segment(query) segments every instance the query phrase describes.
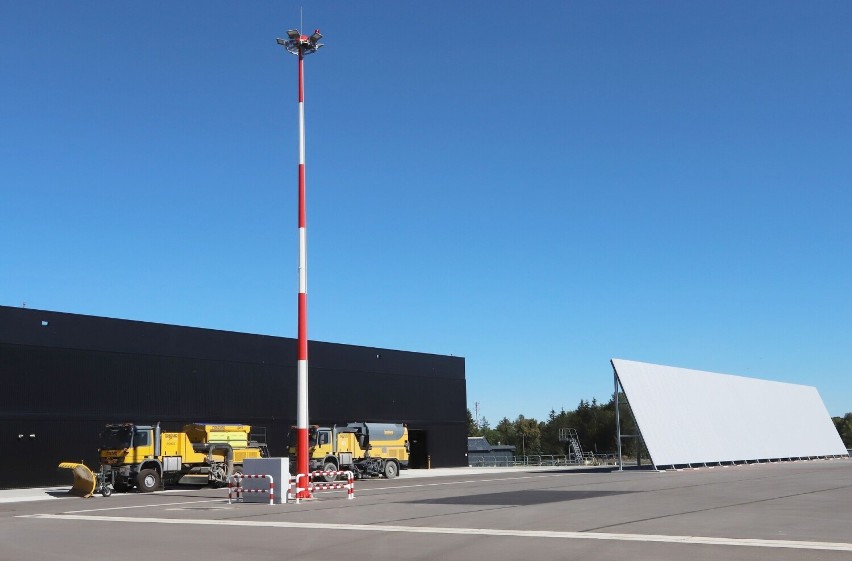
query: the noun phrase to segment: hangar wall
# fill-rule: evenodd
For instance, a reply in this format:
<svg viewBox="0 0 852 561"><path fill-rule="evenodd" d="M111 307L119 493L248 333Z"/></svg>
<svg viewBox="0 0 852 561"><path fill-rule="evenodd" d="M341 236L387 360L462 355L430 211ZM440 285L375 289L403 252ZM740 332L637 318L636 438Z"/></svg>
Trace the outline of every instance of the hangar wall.
<svg viewBox="0 0 852 561"><path fill-rule="evenodd" d="M68 484L68 475L55 469L60 460L83 460L89 465L97 465L97 436L106 422L161 422L165 430L177 430L187 422L240 422L264 429L272 455L286 455L286 436L296 417L296 339L292 339L0 306L0 372L5 390L0 395L0 447L12 461L0 462L0 488ZM430 458L432 467L466 466L467 423L464 358L458 357L310 341L309 417L312 424L344 423L350 421L405 422L412 432L412 467L424 467Z"/></svg>

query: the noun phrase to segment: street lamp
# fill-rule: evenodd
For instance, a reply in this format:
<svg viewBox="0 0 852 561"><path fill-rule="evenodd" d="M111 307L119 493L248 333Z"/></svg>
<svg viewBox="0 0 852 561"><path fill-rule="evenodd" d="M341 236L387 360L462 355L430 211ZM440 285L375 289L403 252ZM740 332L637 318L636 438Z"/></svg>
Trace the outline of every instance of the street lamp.
<svg viewBox="0 0 852 561"><path fill-rule="evenodd" d="M308 455L308 352L307 329L307 277L305 187L305 141L303 59L305 55L313 53L324 45L317 42L323 37L318 29L310 36L303 35L297 30L287 30L287 39L276 38L277 44L285 47L287 51L298 56L298 93L299 139L298 192L299 266L298 325L297 366L298 374L296 436L297 436L296 471L303 476L302 481L296 480L297 495L300 499L311 497L308 487L309 460Z"/></svg>

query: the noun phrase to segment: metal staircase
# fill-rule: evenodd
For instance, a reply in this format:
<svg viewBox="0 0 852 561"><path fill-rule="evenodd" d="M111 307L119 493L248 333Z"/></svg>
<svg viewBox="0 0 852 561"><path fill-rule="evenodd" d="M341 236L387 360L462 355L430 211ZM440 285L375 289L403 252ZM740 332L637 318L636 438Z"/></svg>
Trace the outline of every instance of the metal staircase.
<svg viewBox="0 0 852 561"><path fill-rule="evenodd" d="M567 442L569 447L569 463L583 464L587 463L588 459L587 455L583 453L582 449L576 429L572 428L560 428L558 436L560 442ZM587 454L591 457L591 452Z"/></svg>

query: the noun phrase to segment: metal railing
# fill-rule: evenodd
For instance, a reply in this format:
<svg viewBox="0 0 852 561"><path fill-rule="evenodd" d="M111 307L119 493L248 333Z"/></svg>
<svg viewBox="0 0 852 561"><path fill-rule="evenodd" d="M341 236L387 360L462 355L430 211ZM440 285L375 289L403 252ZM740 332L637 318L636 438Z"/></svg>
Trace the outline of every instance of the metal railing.
<svg viewBox="0 0 852 561"><path fill-rule="evenodd" d="M534 466L538 467L553 466L576 466L587 465L592 466L617 465L617 454L595 454L587 453L586 457L581 459L571 455L532 455L508 457L504 456L498 456L490 457L486 456L469 458L469 466L474 467L515 467Z"/></svg>

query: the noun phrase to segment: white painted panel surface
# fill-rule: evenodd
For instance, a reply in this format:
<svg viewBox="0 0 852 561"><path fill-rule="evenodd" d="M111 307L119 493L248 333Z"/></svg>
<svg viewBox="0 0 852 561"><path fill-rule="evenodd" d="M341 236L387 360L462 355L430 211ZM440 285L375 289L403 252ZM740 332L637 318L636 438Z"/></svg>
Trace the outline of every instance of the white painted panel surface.
<svg viewBox="0 0 852 561"><path fill-rule="evenodd" d="M274 492L274 504L286 503L289 483L289 457L275 457L273 458L245 458L242 472L247 475L269 475L273 476ZM269 480L264 478L245 478L241 483L245 489L269 489ZM242 494L243 502L269 503L269 497L267 493L251 492Z"/></svg>
<svg viewBox="0 0 852 561"><path fill-rule="evenodd" d="M613 359L612 363L628 400L653 462L658 466L821 456L837 456L848 454L815 387L617 359Z"/></svg>

